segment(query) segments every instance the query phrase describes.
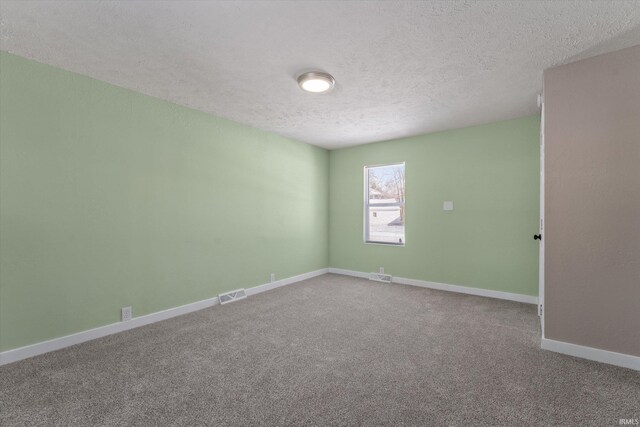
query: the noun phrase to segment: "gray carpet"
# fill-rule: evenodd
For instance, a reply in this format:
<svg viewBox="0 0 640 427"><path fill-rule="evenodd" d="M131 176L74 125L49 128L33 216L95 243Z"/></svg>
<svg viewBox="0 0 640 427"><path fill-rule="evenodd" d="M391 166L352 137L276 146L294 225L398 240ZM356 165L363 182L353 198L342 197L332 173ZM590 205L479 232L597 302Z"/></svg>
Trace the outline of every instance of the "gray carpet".
<svg viewBox="0 0 640 427"><path fill-rule="evenodd" d="M400 285L387 285L348 277L326 275L223 306L219 306L5 366L0 368L0 425L111 425L219 425L391 425L511 425L618 425L620 418L640 418L640 376L637 372L539 350L539 325L535 306Z"/></svg>

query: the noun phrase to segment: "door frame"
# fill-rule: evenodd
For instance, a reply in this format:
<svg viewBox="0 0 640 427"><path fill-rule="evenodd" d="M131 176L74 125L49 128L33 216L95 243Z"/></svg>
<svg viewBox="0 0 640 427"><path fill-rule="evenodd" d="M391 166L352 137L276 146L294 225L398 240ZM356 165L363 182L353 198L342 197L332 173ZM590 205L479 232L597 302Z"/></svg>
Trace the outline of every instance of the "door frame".
<svg viewBox="0 0 640 427"><path fill-rule="evenodd" d="M546 236L544 232L545 202L545 150L544 125L545 119L544 94L539 94L539 101L541 110L540 133L540 186L539 195L540 193L539 233L542 237L539 241L539 288L538 315L540 316L541 332L542 339L545 339L545 312L544 308L545 282L545 244Z"/></svg>

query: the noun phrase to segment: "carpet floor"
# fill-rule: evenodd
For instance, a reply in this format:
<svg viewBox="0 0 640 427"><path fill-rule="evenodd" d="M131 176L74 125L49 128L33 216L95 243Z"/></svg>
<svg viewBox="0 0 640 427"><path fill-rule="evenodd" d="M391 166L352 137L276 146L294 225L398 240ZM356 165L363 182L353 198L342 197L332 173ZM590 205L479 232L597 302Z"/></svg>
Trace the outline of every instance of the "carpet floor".
<svg viewBox="0 0 640 427"><path fill-rule="evenodd" d="M457 426L576 425L619 425L619 419L640 419L640 376L638 372L540 350L539 321L534 306L512 302L327 274L239 301L189 314L0 367L0 425L127 426L358 425L362 426L443 425Z"/></svg>

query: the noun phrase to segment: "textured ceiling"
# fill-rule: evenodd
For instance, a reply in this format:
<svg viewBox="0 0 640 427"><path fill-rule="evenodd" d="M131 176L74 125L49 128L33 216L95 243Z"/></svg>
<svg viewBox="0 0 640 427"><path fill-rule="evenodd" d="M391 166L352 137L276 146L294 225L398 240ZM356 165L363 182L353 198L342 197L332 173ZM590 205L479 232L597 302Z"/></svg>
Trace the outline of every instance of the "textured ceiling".
<svg viewBox="0 0 640 427"><path fill-rule="evenodd" d="M536 112L536 93L541 90L542 70L551 66L640 43L640 1L553 1L309 2L239 2L79 1L57 2L1 0L0 5L0 49L102 80L110 83L327 148L335 148L524 116ZM332 73L338 82L331 93L319 95L306 94L298 88L295 79L298 74L315 68Z"/></svg>

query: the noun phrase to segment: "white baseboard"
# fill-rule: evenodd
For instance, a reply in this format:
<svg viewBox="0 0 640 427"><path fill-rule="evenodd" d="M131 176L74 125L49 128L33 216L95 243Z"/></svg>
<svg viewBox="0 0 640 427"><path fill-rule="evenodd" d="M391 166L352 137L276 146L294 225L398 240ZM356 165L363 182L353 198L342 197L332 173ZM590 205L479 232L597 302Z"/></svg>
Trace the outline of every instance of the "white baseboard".
<svg viewBox="0 0 640 427"><path fill-rule="evenodd" d="M218 297L207 299L134 318L130 321L115 323L30 345L6 351L0 353L0 366L102 337L164 320L210 307L218 304ZM542 349L640 371L640 357L543 338L541 342ZM394 283L495 298L533 304L538 304L538 298L533 296L454 285L397 277L393 277ZM369 273L335 268L325 268L246 289L248 297L253 295L329 273L365 278L369 278Z"/></svg>
<svg viewBox="0 0 640 427"><path fill-rule="evenodd" d="M329 273L330 273L349 276L363 278L368 279L370 273L368 273L356 271L344 269L334 268L329 268Z"/></svg>
<svg viewBox="0 0 640 427"><path fill-rule="evenodd" d="M325 274L329 272L329 268L324 268L318 270L283 279L278 280L271 283L261 285L246 289L247 295L249 296L257 294L273 289L315 277Z"/></svg>
<svg viewBox="0 0 640 427"><path fill-rule="evenodd" d="M590 360L640 371L640 357L579 345L565 342L542 338L541 341L541 348L547 350Z"/></svg>
<svg viewBox="0 0 640 427"><path fill-rule="evenodd" d="M538 297L514 293L477 288L455 285L405 278L392 276L392 282L395 283L414 286L473 295L501 299L531 304L538 304ZM368 278L370 273L334 268L329 268L329 273L345 275L362 278Z"/></svg>
<svg viewBox="0 0 640 427"><path fill-rule="evenodd" d="M38 355L53 351L120 332L128 330L199 310L218 304L218 298L214 297L209 299L204 300L133 318L129 321L114 323L88 330L18 348L6 351L0 353L0 366Z"/></svg>
<svg viewBox="0 0 640 427"><path fill-rule="evenodd" d="M218 297L214 297L192 303L133 318L126 322L119 322L57 338L18 348L0 352L0 366L88 341L164 320L210 307L219 304ZM256 294L279 287L294 283L328 273L328 268L314 271L246 289L248 296Z"/></svg>

